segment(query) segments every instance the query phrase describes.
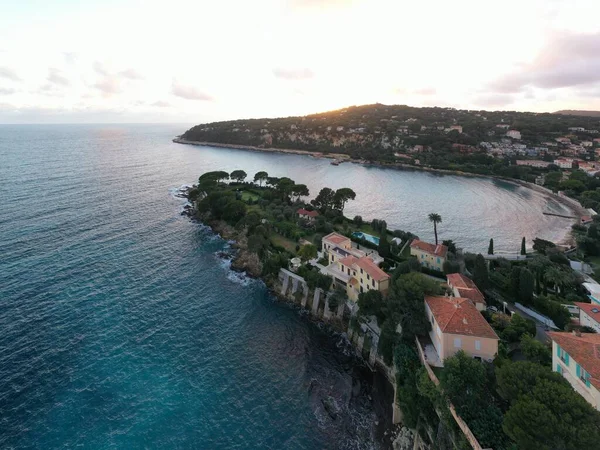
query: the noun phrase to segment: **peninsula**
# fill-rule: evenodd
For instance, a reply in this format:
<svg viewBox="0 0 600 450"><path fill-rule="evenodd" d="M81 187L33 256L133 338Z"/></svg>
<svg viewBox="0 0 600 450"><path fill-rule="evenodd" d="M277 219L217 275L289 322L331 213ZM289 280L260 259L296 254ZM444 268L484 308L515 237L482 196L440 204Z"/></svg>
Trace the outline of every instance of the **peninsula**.
<svg viewBox="0 0 600 450"><path fill-rule="evenodd" d="M494 255L493 239L486 255L463 253L451 239L437 240L443 218L434 212L423 218L432 223L437 241L424 242L408 231L388 230L385 219L345 218L345 205L361 194L346 188L323 188L311 202L304 200L311 194L306 186L288 178L276 178L263 171L250 176L241 168L232 172L218 171L205 173L187 193L190 204L186 213L236 242L237 252L232 266L262 279L276 296L309 311L312 316L347 334L357 351L372 368L383 372L394 386L393 420L404 425L399 435L426 448L444 438L455 448L531 449L539 445L593 449L600 438L600 405L595 402L595 365L574 350L572 339L592 342L593 322L572 321L570 308L582 313L591 309L582 275L572 267L570 260L556 244L536 238L529 254L523 237L520 257L509 260ZM577 359L587 392L569 375L569 353ZM576 231L588 239L598 239L595 221ZM553 425L540 434L540 418ZM539 330L543 324L558 331L549 333ZM332 418L336 414L334 405L325 405Z"/></svg>

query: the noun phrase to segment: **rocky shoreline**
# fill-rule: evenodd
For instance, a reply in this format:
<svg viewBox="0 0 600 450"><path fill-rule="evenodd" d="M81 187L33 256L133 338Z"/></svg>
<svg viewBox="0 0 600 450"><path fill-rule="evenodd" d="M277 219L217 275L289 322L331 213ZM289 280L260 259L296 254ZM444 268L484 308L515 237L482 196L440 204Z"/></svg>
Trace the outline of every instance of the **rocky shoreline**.
<svg viewBox="0 0 600 450"><path fill-rule="evenodd" d="M231 259L231 270L245 274L249 277L263 281L268 289L270 294L279 301L297 307L288 298L281 296L273 282L261 276L262 267L256 255L249 252L247 248L247 239L243 232L238 231L223 221L199 217L194 207L189 203L184 206L182 214L197 223L209 227L213 232L231 243L231 247L235 250L233 254L227 253L222 256ZM379 393L379 398L373 398L374 402L379 404L378 413L378 419L376 423L376 436L383 450L410 450L414 449L415 432L401 424L393 425L390 417L383 416L382 405L390 403L389 392L380 392L382 388L373 390ZM341 325L335 321L325 322L310 315L305 316L313 322L328 327L332 332L345 334ZM388 380L384 369L376 365L377 371L373 375L373 387L375 387L375 377L379 377L378 384L382 383L382 379ZM187 198L190 187L180 190L178 197ZM420 450L427 448L419 446ZM347 345L351 345L349 340Z"/></svg>

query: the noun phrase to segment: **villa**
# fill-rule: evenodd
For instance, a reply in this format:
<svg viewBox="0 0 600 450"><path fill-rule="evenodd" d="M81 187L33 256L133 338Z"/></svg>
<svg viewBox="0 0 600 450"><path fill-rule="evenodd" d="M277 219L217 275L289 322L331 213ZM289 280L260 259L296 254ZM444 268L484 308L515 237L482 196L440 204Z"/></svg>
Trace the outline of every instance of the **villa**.
<svg viewBox="0 0 600 450"><path fill-rule="evenodd" d="M298 217L301 219L307 220L309 223L313 223L318 215L319 215L317 211L309 211L305 209L302 208L297 210Z"/></svg>
<svg viewBox="0 0 600 450"><path fill-rule="evenodd" d="M473 303L478 311L482 311L485 310L487 305L484 296L471 279L459 273L447 274L447 284L452 290L455 297L467 298Z"/></svg>
<svg viewBox="0 0 600 450"><path fill-rule="evenodd" d="M575 302L574 304L579 308L579 315L580 325L589 327L593 329L598 333L600 333L600 305L592 303Z"/></svg>
<svg viewBox="0 0 600 450"><path fill-rule="evenodd" d="M374 289L386 294L389 288L390 276L377 266L383 260L374 250L368 254L354 247L350 239L335 232L325 236L322 240L322 251L329 264L323 271L333 277L335 285L344 289L349 299L356 302L360 293Z"/></svg>
<svg viewBox="0 0 600 450"><path fill-rule="evenodd" d="M553 370L561 374L583 398L595 408L600 411L600 334L588 333L548 332L549 336L552 340Z"/></svg>
<svg viewBox="0 0 600 450"><path fill-rule="evenodd" d="M425 308L427 317L431 324L432 328L429 335L439 361L430 361L432 365L443 366L443 361L461 350L473 358L490 362L494 359L498 351L499 338L489 324L469 299L453 297L425 297Z"/></svg>
<svg viewBox="0 0 600 450"><path fill-rule="evenodd" d="M440 271L443 271L443 265L446 259L448 249L445 245L441 244L436 245L425 242L415 238L410 245L410 252L412 256L416 256L422 266L428 268Z"/></svg>

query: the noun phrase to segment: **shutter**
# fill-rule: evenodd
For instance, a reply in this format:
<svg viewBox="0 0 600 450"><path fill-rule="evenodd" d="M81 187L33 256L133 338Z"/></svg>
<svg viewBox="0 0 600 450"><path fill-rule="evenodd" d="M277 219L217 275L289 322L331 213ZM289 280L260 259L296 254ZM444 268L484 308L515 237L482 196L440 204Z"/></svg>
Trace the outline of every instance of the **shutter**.
<svg viewBox="0 0 600 450"><path fill-rule="evenodd" d="M565 352L564 351L565 363L568 367L569 365L569 354Z"/></svg>
<svg viewBox="0 0 600 450"><path fill-rule="evenodd" d="M576 364L576 373L577 377L580 377L581 375L581 368L579 364Z"/></svg>
<svg viewBox="0 0 600 450"><path fill-rule="evenodd" d="M557 354L557 355L560 359L561 354L561 350L560 345L556 344Z"/></svg>

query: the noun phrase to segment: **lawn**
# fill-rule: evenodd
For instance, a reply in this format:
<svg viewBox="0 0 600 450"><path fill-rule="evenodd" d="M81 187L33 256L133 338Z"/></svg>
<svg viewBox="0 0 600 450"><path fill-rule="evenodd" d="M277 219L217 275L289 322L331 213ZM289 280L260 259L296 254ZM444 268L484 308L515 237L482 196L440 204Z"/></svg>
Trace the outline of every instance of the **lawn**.
<svg viewBox="0 0 600 450"><path fill-rule="evenodd" d="M257 194L247 191L243 191L241 195L241 200L245 202L251 201L255 201L259 199L260 198Z"/></svg>
<svg viewBox="0 0 600 450"><path fill-rule="evenodd" d="M272 233L270 239L272 244L283 247L288 251L294 254L296 253L296 247L297 243L276 233Z"/></svg>

